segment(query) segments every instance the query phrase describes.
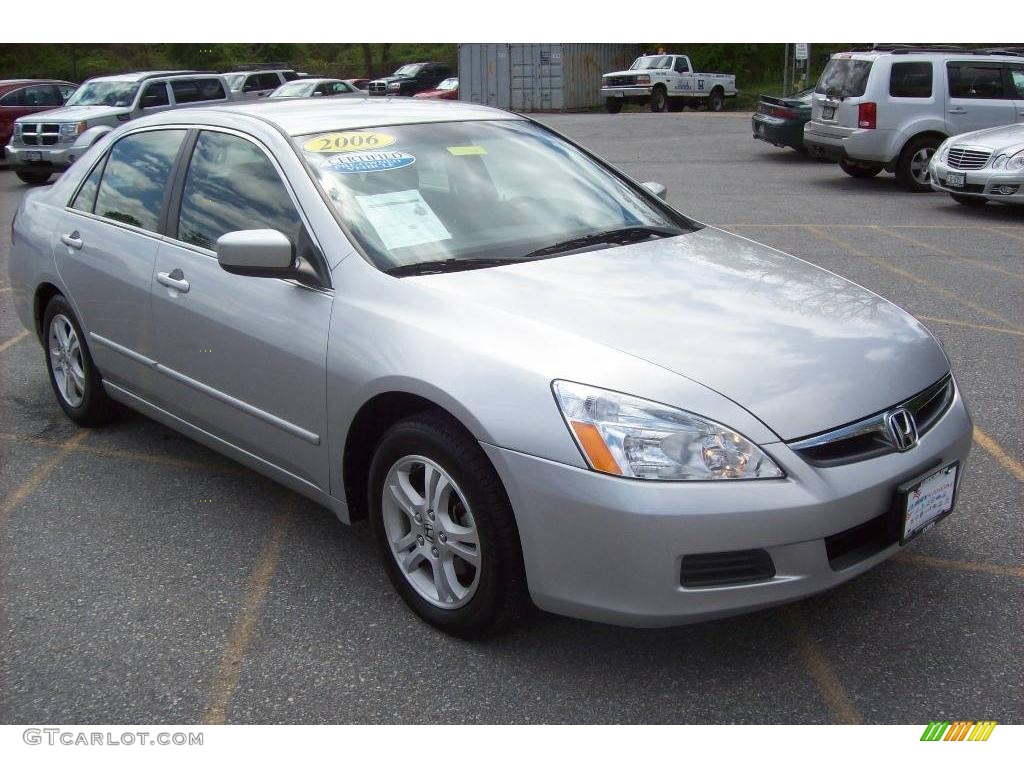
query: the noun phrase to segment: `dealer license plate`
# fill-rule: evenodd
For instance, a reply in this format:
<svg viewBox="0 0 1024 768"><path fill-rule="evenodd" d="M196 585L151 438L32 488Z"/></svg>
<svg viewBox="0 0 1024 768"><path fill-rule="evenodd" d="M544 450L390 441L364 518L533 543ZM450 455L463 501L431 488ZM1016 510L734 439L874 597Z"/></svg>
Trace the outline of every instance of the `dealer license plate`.
<svg viewBox="0 0 1024 768"><path fill-rule="evenodd" d="M625 95L624 94L622 91L616 91L615 94L616 97L621 98Z"/></svg>
<svg viewBox="0 0 1024 768"><path fill-rule="evenodd" d="M25 153L27 161L41 161L41 153L36 151L30 151Z"/></svg>
<svg viewBox="0 0 1024 768"><path fill-rule="evenodd" d="M899 487L903 497L904 516L900 542L905 543L929 528L953 509L956 491L959 463L955 462Z"/></svg>
<svg viewBox="0 0 1024 768"><path fill-rule="evenodd" d="M965 185L965 172L948 172L946 178L946 185L951 188L963 188Z"/></svg>
<svg viewBox="0 0 1024 768"><path fill-rule="evenodd" d="M823 106L822 111L822 119L830 120L834 118L835 114L835 106Z"/></svg>

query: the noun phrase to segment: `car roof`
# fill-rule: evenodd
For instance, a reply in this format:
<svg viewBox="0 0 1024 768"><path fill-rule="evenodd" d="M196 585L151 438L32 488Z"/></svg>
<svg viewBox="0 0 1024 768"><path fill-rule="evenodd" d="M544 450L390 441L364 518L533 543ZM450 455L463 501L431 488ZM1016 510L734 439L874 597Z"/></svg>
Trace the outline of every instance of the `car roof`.
<svg viewBox="0 0 1024 768"><path fill-rule="evenodd" d="M888 57L909 57L917 60L940 61L948 60L990 62L994 61L1002 63L1020 63L1022 56L1012 53L988 52L968 49L960 50L953 49L947 50L906 48L908 49L886 50L852 51L834 53L831 58L847 58L865 61L875 61Z"/></svg>
<svg viewBox="0 0 1024 768"><path fill-rule="evenodd" d="M168 70L164 71L147 71L101 76L90 78L92 82L116 81L125 82L138 82L149 78L169 76L184 76L200 74L214 74L207 72L200 72L192 70Z"/></svg>
<svg viewBox="0 0 1024 768"><path fill-rule="evenodd" d="M299 78L283 84L283 85L304 84L309 84L323 82L344 82L337 78L319 77L308 77L304 78Z"/></svg>
<svg viewBox="0 0 1024 768"><path fill-rule="evenodd" d="M0 91L4 92L18 88L36 84L59 84L76 85L69 81L50 79L40 79L25 78L21 79L6 79L0 80Z"/></svg>
<svg viewBox="0 0 1024 768"><path fill-rule="evenodd" d="M266 68L264 69L252 69L231 71L223 73L225 77L231 75L246 75L268 73L291 72L296 71L290 68Z"/></svg>
<svg viewBox="0 0 1024 768"><path fill-rule="evenodd" d="M202 124L204 114L228 114L254 117L275 125L288 135L295 136L337 130L346 130L375 126L462 121L524 119L519 116L506 111L486 106L461 102L400 98L365 97L336 100L306 99L288 100L284 99L262 100L255 102L231 103L188 110L174 110L159 114L164 119L156 122L178 122L186 120Z"/></svg>

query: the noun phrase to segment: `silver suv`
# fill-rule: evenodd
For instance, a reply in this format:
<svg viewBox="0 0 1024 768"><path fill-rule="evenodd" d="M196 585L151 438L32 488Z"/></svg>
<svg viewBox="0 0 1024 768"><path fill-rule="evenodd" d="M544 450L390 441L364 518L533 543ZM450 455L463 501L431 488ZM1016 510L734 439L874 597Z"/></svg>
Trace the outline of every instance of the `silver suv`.
<svg viewBox="0 0 1024 768"><path fill-rule="evenodd" d="M244 100L269 96L272 92L285 83L300 79L300 75L291 68L267 68L265 69L249 69L224 73L234 98Z"/></svg>
<svg viewBox="0 0 1024 768"><path fill-rule="evenodd" d="M848 175L861 178L873 177L883 170L894 172L902 185L912 191L930 191L928 164L937 147L949 136L1024 121L1024 53L1014 50L982 49L978 50L949 47L877 47L871 51L834 54L817 84L812 102L812 119L804 127L804 142L812 155L837 160Z"/></svg>
<svg viewBox="0 0 1024 768"><path fill-rule="evenodd" d="M15 123L11 143L5 148L9 161L22 181L29 184L44 184L53 173L65 170L99 138L117 126L138 117L182 106L195 106L231 101L231 95L226 80L218 74L190 71L163 71L159 72L141 72L93 78L82 84L62 107L20 118Z"/></svg>

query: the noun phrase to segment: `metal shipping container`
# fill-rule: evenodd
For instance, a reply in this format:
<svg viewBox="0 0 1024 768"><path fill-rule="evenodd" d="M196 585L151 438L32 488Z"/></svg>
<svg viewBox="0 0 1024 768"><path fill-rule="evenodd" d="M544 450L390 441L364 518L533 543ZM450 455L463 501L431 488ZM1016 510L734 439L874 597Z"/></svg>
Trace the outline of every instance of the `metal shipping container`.
<svg viewBox="0 0 1024 768"><path fill-rule="evenodd" d="M585 110L604 104L599 93L602 73L627 68L641 51L639 44L616 44L541 43L537 44L459 44L459 86L460 100L488 105L520 112L540 112Z"/></svg>

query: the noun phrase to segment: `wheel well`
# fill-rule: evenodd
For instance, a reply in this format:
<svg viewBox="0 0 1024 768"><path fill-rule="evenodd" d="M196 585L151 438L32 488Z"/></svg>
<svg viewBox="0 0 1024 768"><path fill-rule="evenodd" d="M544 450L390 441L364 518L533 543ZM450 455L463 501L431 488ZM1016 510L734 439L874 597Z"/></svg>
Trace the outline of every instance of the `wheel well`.
<svg viewBox="0 0 1024 768"><path fill-rule="evenodd" d="M723 86L719 85L714 85L710 92L711 93L715 93L713 92L718 91L721 92L724 96L724 90Z"/></svg>
<svg viewBox="0 0 1024 768"><path fill-rule="evenodd" d="M665 84L659 82L654 85L652 91L654 90L658 90L659 89L667 92L667 88Z"/></svg>
<svg viewBox="0 0 1024 768"><path fill-rule="evenodd" d="M402 392L389 392L374 396L361 407L349 427L342 459L343 479L350 520L353 522L367 518L367 487L369 470L377 444L386 431L394 424L415 414L427 411L440 411L459 421L456 417L433 401L420 396Z"/></svg>
<svg viewBox="0 0 1024 768"><path fill-rule="evenodd" d="M907 147L913 142L921 138L926 137L935 138L940 143L949 137L939 131L929 130L927 131L923 131L912 136L903 144L897 157L897 161Z"/></svg>
<svg viewBox="0 0 1024 768"><path fill-rule="evenodd" d="M40 340L43 340L43 320L47 305L55 295L62 295L57 287L49 283L43 283L37 289L35 294L33 312L37 335Z"/></svg>

